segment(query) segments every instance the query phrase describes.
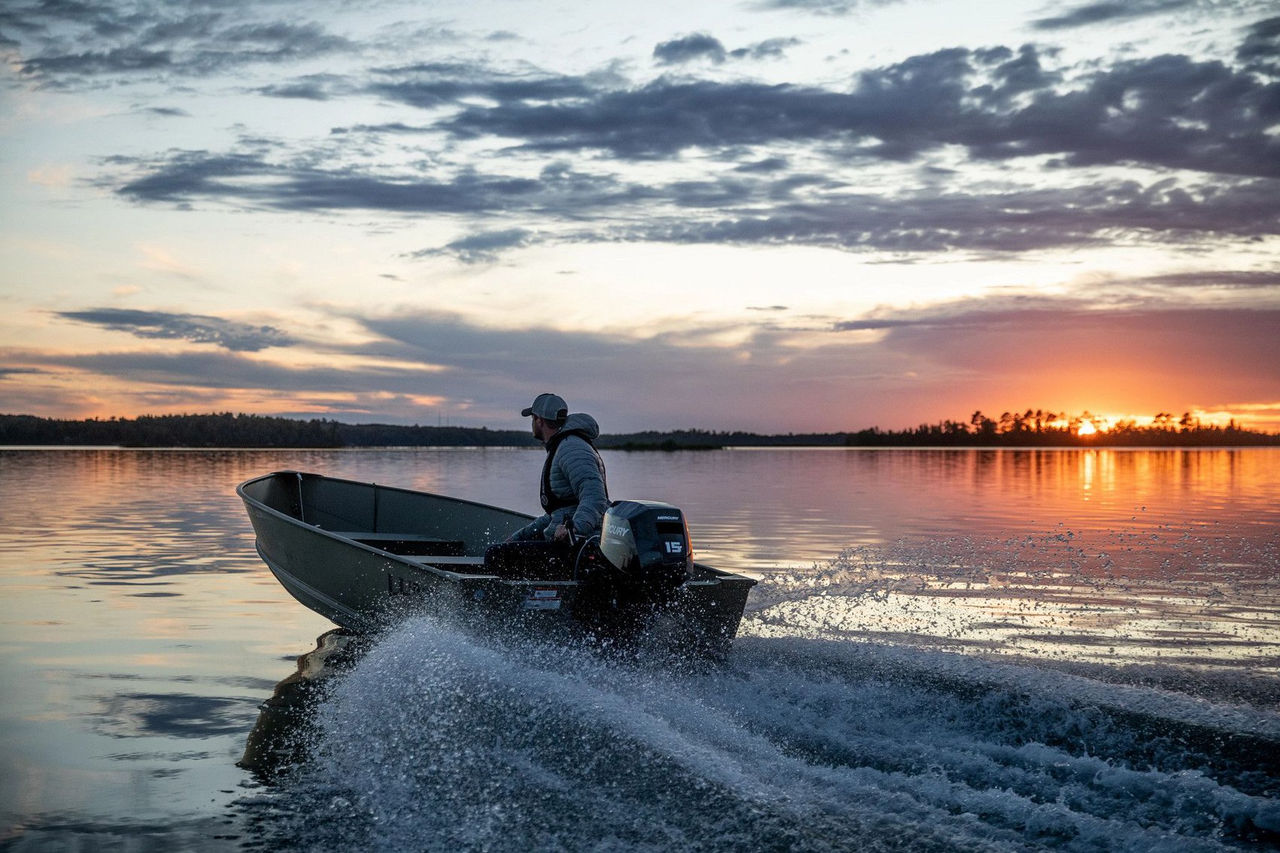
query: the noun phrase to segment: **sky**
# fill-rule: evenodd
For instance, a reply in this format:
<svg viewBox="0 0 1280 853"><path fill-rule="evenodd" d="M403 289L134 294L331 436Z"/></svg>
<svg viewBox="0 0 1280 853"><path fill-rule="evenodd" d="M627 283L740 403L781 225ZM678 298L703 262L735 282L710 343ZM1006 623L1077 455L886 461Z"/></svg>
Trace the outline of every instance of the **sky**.
<svg viewBox="0 0 1280 853"><path fill-rule="evenodd" d="M228 411L357 422L525 428L518 412L540 391L556 391L611 432L692 428L777 433L899 428L1030 408L1114 418L1174 413L1280 431L1280 14L1270 0L1138 0L1068 3L955 0L769 0L666 2L307 0L4 0L0 27L0 412L71 418Z"/></svg>

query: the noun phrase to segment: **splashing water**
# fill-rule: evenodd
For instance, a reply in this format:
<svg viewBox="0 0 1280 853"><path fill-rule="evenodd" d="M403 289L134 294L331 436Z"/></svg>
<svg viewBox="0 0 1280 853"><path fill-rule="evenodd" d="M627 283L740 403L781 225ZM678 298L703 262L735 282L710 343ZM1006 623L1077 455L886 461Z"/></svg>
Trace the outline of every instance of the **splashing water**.
<svg viewBox="0 0 1280 853"><path fill-rule="evenodd" d="M732 653L718 665L543 642L502 642L477 626L424 617L405 622L329 683L305 737L308 756L280 785L246 801L271 847L502 850L1254 850L1280 846L1280 613L1275 540L1233 541L1205 530L1073 531L1064 526L1040 535L988 542L956 536L849 549L827 564L770 575L755 589Z"/></svg>
<svg viewBox="0 0 1280 853"><path fill-rule="evenodd" d="M275 787L245 802L265 829L260 843L275 849L849 850L1196 850L1257 849L1280 841L1280 715L1264 709L1227 705L1149 687L1110 685L1082 676L933 650L759 633L756 619L722 665L600 654L590 649L536 643L501 645L443 620L411 619L378 642L350 670L331 679L307 737L310 757Z"/></svg>

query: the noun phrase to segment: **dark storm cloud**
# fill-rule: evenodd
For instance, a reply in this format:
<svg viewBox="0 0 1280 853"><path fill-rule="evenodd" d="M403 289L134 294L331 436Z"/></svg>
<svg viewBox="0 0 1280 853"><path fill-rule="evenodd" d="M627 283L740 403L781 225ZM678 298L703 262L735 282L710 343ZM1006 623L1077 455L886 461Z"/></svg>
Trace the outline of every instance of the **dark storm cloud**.
<svg viewBox="0 0 1280 853"><path fill-rule="evenodd" d="M1125 0L1121 2L1096 2L1077 7L1060 15L1038 19L1032 23L1035 28L1045 30L1067 29L1101 23L1151 16L1189 7L1200 5L1200 0Z"/></svg>
<svg viewBox="0 0 1280 853"><path fill-rule="evenodd" d="M211 316L122 309L101 308L88 310L57 312L56 317L128 333L141 338L185 340L196 343L212 343L232 351L243 352L254 352L270 347L290 346L296 343L295 339L273 326L247 324Z"/></svg>

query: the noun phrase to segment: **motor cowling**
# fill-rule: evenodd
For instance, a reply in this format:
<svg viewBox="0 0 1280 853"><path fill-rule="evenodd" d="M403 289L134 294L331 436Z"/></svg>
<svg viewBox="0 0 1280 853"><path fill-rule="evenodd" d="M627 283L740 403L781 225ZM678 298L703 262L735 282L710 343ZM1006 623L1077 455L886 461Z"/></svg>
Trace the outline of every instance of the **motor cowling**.
<svg viewBox="0 0 1280 853"><path fill-rule="evenodd" d="M649 597L660 599L668 597L687 579L692 569L693 560L687 526L683 512L670 504L653 501L628 500L612 503L604 515L599 548L606 561Z"/></svg>

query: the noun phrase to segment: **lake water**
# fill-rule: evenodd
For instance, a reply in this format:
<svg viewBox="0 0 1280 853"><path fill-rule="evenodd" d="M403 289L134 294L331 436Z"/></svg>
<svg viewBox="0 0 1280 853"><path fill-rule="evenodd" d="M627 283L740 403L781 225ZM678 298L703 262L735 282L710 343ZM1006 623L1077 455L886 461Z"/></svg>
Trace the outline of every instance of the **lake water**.
<svg viewBox="0 0 1280 853"><path fill-rule="evenodd" d="M0 449L0 850L452 849L457 850L1254 850L1280 847L1280 450L745 450L605 454L612 497L663 498L686 510L698 560L758 577L733 653L718 667L604 657L584 649L497 642L446 620L421 617L358 647L289 597L259 561L234 485L272 470L295 469L432 491L533 512L542 454L535 450L188 451ZM300 762L290 769L238 766L254 732L295 706L312 722L290 727Z"/></svg>

